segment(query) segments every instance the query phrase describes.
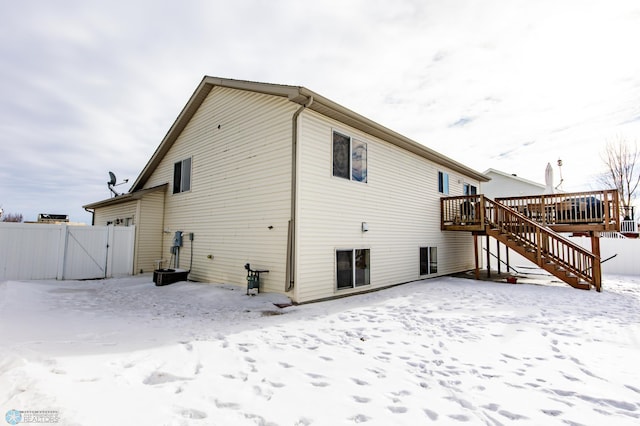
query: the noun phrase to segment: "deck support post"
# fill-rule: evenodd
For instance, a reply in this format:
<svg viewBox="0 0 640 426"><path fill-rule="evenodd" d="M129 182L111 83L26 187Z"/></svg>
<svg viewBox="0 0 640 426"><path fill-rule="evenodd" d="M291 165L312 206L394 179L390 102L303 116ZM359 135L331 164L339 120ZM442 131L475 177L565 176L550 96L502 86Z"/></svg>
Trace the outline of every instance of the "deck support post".
<svg viewBox="0 0 640 426"><path fill-rule="evenodd" d="M601 268L600 257L601 259L600 246L599 233L596 231L590 231L591 245L591 251L595 256L593 267L593 282L595 286L597 292L601 292Z"/></svg>
<svg viewBox="0 0 640 426"><path fill-rule="evenodd" d="M506 258L507 269L507 273L510 273L510 269L509 252L509 248L506 244L505 246Z"/></svg>
<svg viewBox="0 0 640 426"><path fill-rule="evenodd" d="M479 272L479 256L478 239L478 235L475 233L473 233L474 247L475 268L474 275L475 275L475 279L478 280L480 279Z"/></svg>
<svg viewBox="0 0 640 426"><path fill-rule="evenodd" d="M497 257L497 270L499 276L501 272L501 262L500 245L500 241L496 239Z"/></svg>
<svg viewBox="0 0 640 426"><path fill-rule="evenodd" d="M490 263L491 263L490 259L491 255L490 250L490 238L488 234L486 236L487 260L487 278L491 278Z"/></svg>

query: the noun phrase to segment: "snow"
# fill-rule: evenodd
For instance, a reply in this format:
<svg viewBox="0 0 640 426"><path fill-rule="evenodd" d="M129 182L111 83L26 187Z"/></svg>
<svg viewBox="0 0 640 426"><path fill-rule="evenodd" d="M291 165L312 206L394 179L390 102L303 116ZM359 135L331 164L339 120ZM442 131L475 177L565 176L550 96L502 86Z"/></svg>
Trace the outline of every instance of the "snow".
<svg viewBox="0 0 640 426"><path fill-rule="evenodd" d="M63 425L331 425L363 423L373 425L460 424L517 425L640 425L640 277L605 276L603 293L576 290L566 286L497 283L445 277L330 301L280 308L274 305L289 302L284 296L264 293L248 297L243 287L182 282L157 288L148 276L96 281L0 282L0 415L14 410L53 410Z"/></svg>

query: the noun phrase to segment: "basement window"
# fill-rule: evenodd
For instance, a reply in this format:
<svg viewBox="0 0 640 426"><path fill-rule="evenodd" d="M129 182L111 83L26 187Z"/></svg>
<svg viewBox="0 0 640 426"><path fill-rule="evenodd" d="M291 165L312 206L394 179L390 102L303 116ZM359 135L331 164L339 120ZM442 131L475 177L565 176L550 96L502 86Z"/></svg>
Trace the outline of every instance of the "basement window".
<svg viewBox="0 0 640 426"><path fill-rule="evenodd" d="M437 273L437 247L420 247L420 276L428 275Z"/></svg>
<svg viewBox="0 0 640 426"><path fill-rule="evenodd" d="M184 192L190 191L191 179L191 158L188 158L181 161L174 163L174 173L173 192L174 194Z"/></svg>
<svg viewBox="0 0 640 426"><path fill-rule="evenodd" d="M350 137L334 131L333 134L333 176L360 182L367 183L367 143Z"/></svg>
<svg viewBox="0 0 640 426"><path fill-rule="evenodd" d="M370 284L370 249L356 249L354 250L336 250L337 290L347 289Z"/></svg>

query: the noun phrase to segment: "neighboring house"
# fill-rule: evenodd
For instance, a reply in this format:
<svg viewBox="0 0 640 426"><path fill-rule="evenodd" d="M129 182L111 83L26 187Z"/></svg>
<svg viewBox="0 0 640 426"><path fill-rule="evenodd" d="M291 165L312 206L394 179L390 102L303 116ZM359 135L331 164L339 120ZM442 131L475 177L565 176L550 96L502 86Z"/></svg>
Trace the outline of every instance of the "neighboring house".
<svg viewBox="0 0 640 426"><path fill-rule="evenodd" d="M164 266L173 266L170 251L176 230L184 235L179 267L190 269L190 280L246 284L245 262L270 272L260 275L263 291L286 293L296 303L324 299L472 269L474 265L474 246L471 234L441 231L440 197L476 190L488 177L376 123L305 88L301 87L206 77L202 81L127 194L83 206L94 211L94 224L136 224L135 272L152 272L160 259L165 259Z"/></svg>
<svg viewBox="0 0 640 426"><path fill-rule="evenodd" d="M507 197L528 196L544 194L546 189L545 185L541 184L519 177L515 174L511 174L490 168L483 173L492 180L482 184L481 191L488 198L493 199L503 197Z"/></svg>

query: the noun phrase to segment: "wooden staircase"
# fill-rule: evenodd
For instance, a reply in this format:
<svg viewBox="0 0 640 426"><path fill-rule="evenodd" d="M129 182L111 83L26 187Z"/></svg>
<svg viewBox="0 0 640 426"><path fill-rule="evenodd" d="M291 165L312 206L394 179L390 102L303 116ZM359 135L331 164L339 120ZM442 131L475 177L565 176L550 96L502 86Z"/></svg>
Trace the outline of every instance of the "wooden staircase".
<svg viewBox="0 0 640 426"><path fill-rule="evenodd" d="M443 229L474 231L477 234L489 235L574 288L589 290L593 286L597 291L601 291L601 281L600 258L549 228L538 223L521 214L516 210L501 203L489 199L480 194L475 196L455 197L456 201L447 207L443 199L442 211Z"/></svg>

